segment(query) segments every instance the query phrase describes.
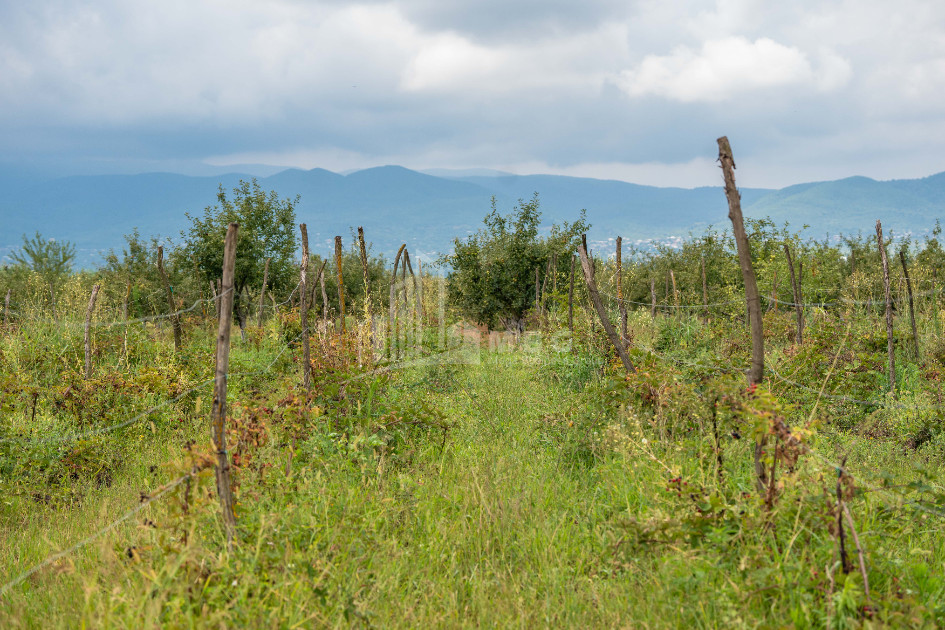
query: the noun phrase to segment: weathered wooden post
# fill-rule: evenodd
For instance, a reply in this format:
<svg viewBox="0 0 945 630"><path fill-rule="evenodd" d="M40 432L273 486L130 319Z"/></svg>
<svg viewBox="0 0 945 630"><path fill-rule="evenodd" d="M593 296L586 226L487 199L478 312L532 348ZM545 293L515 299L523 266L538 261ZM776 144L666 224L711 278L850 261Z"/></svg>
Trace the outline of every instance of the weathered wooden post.
<svg viewBox="0 0 945 630"><path fill-rule="evenodd" d="M892 304L889 276L889 269L886 251L883 240L883 235L881 222L877 219L876 228L877 242L880 254L882 264L885 302L885 309L887 333L888 365L888 378L890 391L895 397L896 391L895 360L894 355L894 338Z"/></svg>
<svg viewBox="0 0 945 630"><path fill-rule="evenodd" d="M363 275L364 295L364 314L370 326L372 341L374 336L374 326L370 290L369 270L363 226L358 226L358 238Z"/></svg>
<svg viewBox="0 0 945 630"><path fill-rule="evenodd" d="M793 261L789 245L785 242L783 245L790 273L797 319L796 342L799 346L803 340L803 332L804 324L803 309L801 289L801 280L795 273Z"/></svg>
<svg viewBox="0 0 945 630"><path fill-rule="evenodd" d="M405 242L399 248L395 258L389 289L389 321L388 332L389 340L387 352L387 356L390 356L391 347L398 341L399 334L397 330L397 324L398 320L396 316L397 304L397 276L400 265L400 260L406 247Z"/></svg>
<svg viewBox="0 0 945 630"><path fill-rule="evenodd" d="M736 187L734 175L735 164L730 144L726 136L718 138L719 155L718 159L721 164L725 186L725 192L729 207L729 217L733 225L733 233L736 243L738 256L745 286L746 300L750 323L752 340L752 356L750 369L747 376L751 386L762 382L764 369L763 324L760 306L760 300L754 271L752 266L749 242L745 231L740 202L740 195ZM762 457L766 439L765 437L755 443L754 458L756 487L761 495L765 494L767 482L767 475Z"/></svg>
<svg viewBox="0 0 945 630"><path fill-rule="evenodd" d="M257 327L262 328L263 321L264 299L268 281L268 274L271 258L266 257L264 268L264 275L260 295L258 307Z"/></svg>
<svg viewBox="0 0 945 630"><path fill-rule="evenodd" d="M616 282L618 306L621 319L621 338L624 344L628 344L628 315L623 295L622 272L622 237L618 236L616 240Z"/></svg>
<svg viewBox="0 0 945 630"><path fill-rule="evenodd" d="M341 334L343 337L346 333L345 313L345 302L342 265L343 263L343 245L341 236L335 236L335 253L337 272L340 316L341 320Z"/></svg>
<svg viewBox="0 0 945 630"><path fill-rule="evenodd" d="M590 297L606 333L628 373L635 373L636 371L630 360L623 342L618 336L616 331L612 325L600 298L596 284L594 270L583 244L578 250Z"/></svg>
<svg viewBox="0 0 945 630"><path fill-rule="evenodd" d="M573 306L575 279L575 257L572 253L571 257L570 274L570 281L568 301L568 318L569 328L572 339L574 334Z"/></svg>
<svg viewBox="0 0 945 630"><path fill-rule="evenodd" d="M230 465L226 445L226 414L227 380L230 344L230 331L234 299L234 272L238 227L238 223L229 223L224 248L223 273L220 298L220 307L216 353L215 382L212 410L212 439L216 450L217 460L215 468L217 489L227 538L227 545L231 550L236 530L236 522L230 478Z"/></svg>
<svg viewBox="0 0 945 630"><path fill-rule="evenodd" d="M92 370L91 359L91 342L90 335L92 314L94 309L98 293L100 289L100 285L96 284L93 287L87 309L85 321L84 336L85 370L85 379L90 379Z"/></svg>
<svg viewBox="0 0 945 630"><path fill-rule="evenodd" d="M302 344L302 353L303 385L306 390L311 389L311 359L308 323L309 296L307 272L309 261L309 247L307 231L307 226L303 222L300 226L302 245L302 258L300 272L300 317Z"/></svg>
<svg viewBox="0 0 945 630"><path fill-rule="evenodd" d="M181 328L179 316L176 311L177 309L173 295L173 290L169 282L169 279L163 265L163 246L158 246L158 257L157 266L165 288L168 303L170 310L174 336L175 352L180 354L181 348Z"/></svg>
<svg viewBox="0 0 945 630"><path fill-rule="evenodd" d="M899 255L905 278L908 295L911 326L913 337L916 360L920 360L920 351L914 309L913 292L904 250L900 249Z"/></svg>

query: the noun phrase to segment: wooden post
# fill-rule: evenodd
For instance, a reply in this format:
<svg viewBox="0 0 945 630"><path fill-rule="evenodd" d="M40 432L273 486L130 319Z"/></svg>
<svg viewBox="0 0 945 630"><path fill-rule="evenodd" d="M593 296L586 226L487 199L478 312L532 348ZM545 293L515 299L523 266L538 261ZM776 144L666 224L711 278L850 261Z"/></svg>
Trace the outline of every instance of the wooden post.
<svg viewBox="0 0 945 630"><path fill-rule="evenodd" d="M705 259L703 255L700 259L703 300L703 311L705 320L708 321L708 304L707 281Z"/></svg>
<svg viewBox="0 0 945 630"><path fill-rule="evenodd" d="M733 225L733 232L744 283L752 337L752 354L751 365L748 375L749 385L756 385L762 381L764 368L763 325L760 306L760 300L754 271L752 266L749 243L744 227L739 194L735 184L734 174L735 164L728 138L724 136L718 139L719 155L725 186L725 192L729 207L729 217ZM754 462L756 487L760 495L765 496L767 483L767 474L763 459L763 453L767 438L763 437L754 445Z"/></svg>
<svg viewBox="0 0 945 630"><path fill-rule="evenodd" d="M343 245L341 236L335 236L335 255L337 271L340 316L341 320L341 333L343 337L346 334L344 289L342 265L343 261Z"/></svg>
<svg viewBox="0 0 945 630"><path fill-rule="evenodd" d="M327 291L326 289L324 272L328 261L327 257L323 262L318 273L318 279L321 290L323 310L323 320L327 321L329 317L329 311Z"/></svg>
<svg viewBox="0 0 945 630"><path fill-rule="evenodd" d="M362 266L364 291L364 308L365 316L369 322L373 322L371 311L370 286L369 277L369 271L363 227L358 226L358 237L360 253L360 258Z"/></svg>
<svg viewBox="0 0 945 630"><path fill-rule="evenodd" d="M12 290L8 288L5 298L4 315L4 319L3 324L5 330L8 325L9 320L10 302Z"/></svg>
<svg viewBox="0 0 945 630"><path fill-rule="evenodd" d="M126 281L126 290L122 306L122 318L124 323L123 340L123 355L127 358L128 326L128 309L132 287L131 279Z"/></svg>
<svg viewBox="0 0 945 630"><path fill-rule="evenodd" d="M176 313L177 309L173 295L173 291L167 274L163 265L163 246L158 246L158 259L157 264L158 270L162 278L166 293L168 303L170 310L174 336L175 352L180 353L181 349L181 327L178 314Z"/></svg>
<svg viewBox="0 0 945 630"><path fill-rule="evenodd" d="M889 275L889 269L886 251L883 240L883 236L881 222L877 219L876 228L877 242L880 254L882 264L885 302L885 309L887 332L888 366L888 378L890 390L895 397L896 387L894 348L894 338L892 304Z"/></svg>
<svg viewBox="0 0 945 630"><path fill-rule="evenodd" d="M92 370L91 359L91 341L90 337L91 323L92 316L98 294L101 286L97 284L93 286L87 310L85 319L84 338L85 364L85 379L90 379Z"/></svg>
<svg viewBox="0 0 945 630"><path fill-rule="evenodd" d="M397 340L398 334L395 328L397 304L397 296L396 292L397 280L397 275L400 264L400 260L406 247L405 242L399 248L395 258L389 289L389 324L388 328L389 334L389 340L387 353L389 357L391 348Z"/></svg>
<svg viewBox="0 0 945 630"><path fill-rule="evenodd" d="M909 308L916 360L920 360L920 351L914 309L913 295L911 281L909 274L904 250L900 250L899 255L905 278L909 302Z"/></svg>
<svg viewBox="0 0 945 630"><path fill-rule="evenodd" d="M679 295L675 278L674 270L670 268L670 277L672 285L674 305L678 314L679 311Z"/></svg>
<svg viewBox="0 0 945 630"><path fill-rule="evenodd" d="M217 340L214 395L212 407L212 439L216 450L217 460L215 468L217 489L227 538L227 545L231 550L236 530L236 521L230 479L230 464L226 446L226 411L227 381L230 345L230 334L234 297L234 279L235 259L238 229L238 223L229 223L224 248L223 273L220 298L220 311Z"/></svg>
<svg viewBox="0 0 945 630"><path fill-rule="evenodd" d="M719 148L719 156L725 184L725 191L729 207L729 217L733 225L733 232L736 242L739 261L745 286L746 300L751 322L752 350L751 368L748 374L749 384L757 384L763 380L764 362L763 334L760 301L755 275L752 265L748 238L745 231L740 203L740 195L735 184L734 174L735 164L729 141L723 136L717 140Z"/></svg>
<svg viewBox="0 0 945 630"><path fill-rule="evenodd" d="M307 273L309 261L309 246L306 223L300 226L302 245L302 258L300 272L300 321L301 325L303 385L306 390L311 389L311 356L308 323L309 297Z"/></svg>
<svg viewBox="0 0 945 630"><path fill-rule="evenodd" d="M789 245L785 242L783 245L790 273L797 319L797 326L795 339L798 345L802 344L804 322L800 280L795 273L793 261Z"/></svg>
<svg viewBox="0 0 945 630"><path fill-rule="evenodd" d="M571 258L569 295L568 302L568 320L570 333L572 338L574 333L573 310L573 305L575 281L575 257L572 253Z"/></svg>
<svg viewBox="0 0 945 630"><path fill-rule="evenodd" d="M636 371L629 358L624 344L617 334L610 321L599 295L594 276L594 270L583 245L578 250L586 282L591 299L606 333L628 373L635 373Z"/></svg>
<svg viewBox="0 0 945 630"><path fill-rule="evenodd" d="M618 236L616 240L616 282L618 306L621 320L621 338L624 344L628 344L628 316L623 294L622 273L622 237Z"/></svg>
<svg viewBox="0 0 945 630"><path fill-rule="evenodd" d="M271 258L266 258L264 268L264 275L261 290L259 301L257 325L261 329L263 321L264 300L268 279L268 274Z"/></svg>
<svg viewBox="0 0 945 630"><path fill-rule="evenodd" d="M651 304L651 316L655 321L656 315L656 306L657 304L655 292L655 279L651 277L650 282Z"/></svg>

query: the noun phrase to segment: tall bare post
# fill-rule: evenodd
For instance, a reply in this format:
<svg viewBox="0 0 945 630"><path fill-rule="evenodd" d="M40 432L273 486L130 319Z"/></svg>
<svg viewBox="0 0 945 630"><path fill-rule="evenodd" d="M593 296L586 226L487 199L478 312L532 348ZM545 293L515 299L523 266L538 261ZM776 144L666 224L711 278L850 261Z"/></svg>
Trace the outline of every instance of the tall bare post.
<svg viewBox="0 0 945 630"><path fill-rule="evenodd" d="M176 313L177 309L173 295L173 290L169 282L169 279L163 264L163 246L158 246L158 257L157 266L165 288L168 303L170 310L174 336L175 352L179 353L181 350L181 329L180 320L178 314Z"/></svg>
<svg viewBox="0 0 945 630"><path fill-rule="evenodd" d="M343 244L341 236L335 236L335 254L337 273L339 301L339 305L341 324L341 333L343 337L346 334L345 311L345 302L342 265L343 261Z"/></svg>
<svg viewBox="0 0 945 630"><path fill-rule="evenodd" d="M320 268L318 274L318 280L321 289L323 312L323 320L327 322L329 315L329 311L327 291L326 289L324 272L329 259L325 259Z"/></svg>
<svg viewBox="0 0 945 630"><path fill-rule="evenodd" d="M84 336L85 368L85 379L90 379L92 370L91 359L91 340L90 336L91 326L91 321L98 293L100 289L100 285L96 284L93 287L87 309L85 321Z"/></svg>
<svg viewBox="0 0 945 630"><path fill-rule="evenodd" d="M306 224L302 223L300 228L302 243L302 258L300 272L300 321L301 325L303 385L307 391L311 386L311 359L308 323L309 297L307 272L309 263L309 245Z"/></svg>
<svg viewBox="0 0 945 630"><path fill-rule="evenodd" d="M803 340L803 330L804 326L803 309L800 280L795 273L793 261L789 245L785 242L783 245L791 278L793 294L797 318L796 342L799 346Z"/></svg>
<svg viewBox="0 0 945 630"><path fill-rule="evenodd" d="M131 294L132 286L130 278L126 283L126 290L122 306L122 318L124 323L123 340L123 355L127 358L128 324L127 322L128 318L128 308Z"/></svg>
<svg viewBox="0 0 945 630"><path fill-rule="evenodd" d="M709 312L708 311L708 301L707 280L705 259L704 256L700 258L703 300L703 311L705 320L708 321Z"/></svg>
<svg viewBox="0 0 945 630"><path fill-rule="evenodd" d="M651 316L655 321L656 315L656 308L657 304L655 290L655 279L651 277L650 282L651 304Z"/></svg>
<svg viewBox="0 0 945 630"><path fill-rule="evenodd" d="M670 268L670 277L672 285L674 305L678 314L679 306L679 295L677 285L675 278L674 270Z"/></svg>
<svg viewBox="0 0 945 630"><path fill-rule="evenodd" d="M603 305L596 284L594 270L583 244L578 249L584 274L591 300L597 312L606 333L628 373L636 373L635 368L631 362L623 342L618 336L608 317L606 310Z"/></svg>
<svg viewBox="0 0 945 630"><path fill-rule="evenodd" d="M395 328L397 304L397 275L400 264L400 260L406 247L405 242L399 248L395 258L391 279L389 291L389 324L388 328L390 336L390 340L388 344L388 357L389 355L391 346L397 341L398 334Z"/></svg>
<svg viewBox="0 0 945 630"><path fill-rule="evenodd" d="M373 337L373 323L370 291L369 270L363 226L358 226L358 238L361 262L363 274L364 296L364 313L367 320L370 323Z"/></svg>
<svg viewBox="0 0 945 630"><path fill-rule="evenodd" d="M764 369L763 324L758 289L752 264L749 243L745 230L740 203L740 194L736 188L734 174L735 164L730 144L726 136L717 139L720 160L725 186L725 192L729 207L729 217L732 223L739 261L745 286L746 302L750 323L752 342L752 356L750 369L748 373L749 384L754 385L762 382ZM755 478L757 490L763 497L766 491L767 475L763 458L763 452L767 439L763 438L755 443L754 454Z"/></svg>
<svg viewBox="0 0 945 630"><path fill-rule="evenodd" d="M234 277L238 224L230 222L225 239L223 269L216 353L215 382L212 410L212 439L216 450L217 460L215 469L217 489L227 538L227 546L231 549L236 530L236 521L230 479L230 464L226 444L226 413L227 381L230 345L230 332L234 300Z"/></svg>
<svg viewBox="0 0 945 630"><path fill-rule="evenodd" d="M573 339L574 330L573 307L575 280L575 257L572 253L571 259L570 274L570 280L568 304L568 320L570 333Z"/></svg>
<svg viewBox="0 0 945 630"><path fill-rule="evenodd" d="M905 278L909 302L909 308L916 360L920 359L920 351L914 309L914 305L912 287L904 250L900 250L899 255Z"/></svg>
<svg viewBox="0 0 945 630"><path fill-rule="evenodd" d="M895 396L896 388L894 347L894 337L892 304L889 275L889 266L885 247L883 237L881 222L877 219L876 226L877 241L882 263L885 300L885 309L887 333L888 363L888 376L890 392Z"/></svg>
<svg viewBox="0 0 945 630"><path fill-rule="evenodd" d="M268 274L271 258L266 258L264 268L264 275L259 300L257 326L261 329L263 322L264 299L268 281Z"/></svg>
<svg viewBox="0 0 945 630"><path fill-rule="evenodd" d="M624 344L628 344L628 316L623 294L622 271L622 237L618 236L616 240L616 282L618 307L621 319L621 338Z"/></svg>

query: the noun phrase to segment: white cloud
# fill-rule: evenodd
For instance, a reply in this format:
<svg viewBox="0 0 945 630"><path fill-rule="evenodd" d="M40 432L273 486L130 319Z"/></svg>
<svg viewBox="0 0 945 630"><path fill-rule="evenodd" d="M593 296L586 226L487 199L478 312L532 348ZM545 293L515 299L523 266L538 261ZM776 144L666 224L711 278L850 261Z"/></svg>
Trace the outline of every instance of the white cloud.
<svg viewBox="0 0 945 630"><path fill-rule="evenodd" d="M833 89L848 81L850 73L849 64L839 56L828 51L823 54L823 67L815 71L806 54L797 48L783 45L769 38L761 38L751 41L742 37L727 37L722 39L706 41L698 52L684 46L677 47L669 56L647 55L637 67L620 73L617 83L628 95L635 97L653 95L683 102L720 102L752 90L795 85L813 84L823 89Z"/></svg>

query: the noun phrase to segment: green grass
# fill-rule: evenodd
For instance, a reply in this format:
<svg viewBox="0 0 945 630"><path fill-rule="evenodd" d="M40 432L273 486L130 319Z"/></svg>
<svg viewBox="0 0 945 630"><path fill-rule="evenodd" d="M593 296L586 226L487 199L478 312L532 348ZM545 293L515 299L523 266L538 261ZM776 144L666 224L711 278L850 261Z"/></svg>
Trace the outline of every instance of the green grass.
<svg viewBox="0 0 945 630"><path fill-rule="evenodd" d="M877 438L841 427L831 418L810 441L816 455L804 454L769 512L752 491L750 421L738 413L718 412L723 479L719 479L707 393L729 382L700 368L638 353L644 378L628 382L593 349L573 353L559 343L518 352L484 353L480 364L413 368L337 386L353 373L325 371L310 405L299 401L292 352L277 358L283 344L276 334L233 346L233 371L270 371L231 379L231 400L247 406L234 412L243 428L257 412L264 437L248 452L248 462L236 471L239 543L228 553L209 470L194 482L184 514L183 485L89 543L8 590L0 610L2 628L435 627L812 627L881 624L931 627L945 620L941 507L937 502L939 461L936 440L914 451L895 435ZM209 437L206 393L200 410L191 398L169 406L151 420L98 440L78 479L55 481L69 497L47 504L29 495L50 480L30 468L5 477L0 574L7 579L102 529L137 504L139 497L188 470L185 446L192 439L205 451ZM849 502L867 557L874 612L868 619L859 568L845 578L837 568L837 541L830 528L836 462L845 455L860 491ZM739 328L632 318L639 344L654 342L681 359L694 350L724 360L726 340L737 339ZM145 365L198 378L211 334L191 331L189 360L167 353L167 339L140 340L145 359L124 374L143 374ZM48 402L41 407L42 427L65 433L76 428ZM5 416L7 435L24 428L22 395ZM109 485L95 484L95 467L105 461L112 469ZM809 403L786 411L793 425L807 417ZM918 465L926 467L926 487L900 487L919 478ZM885 423L910 428L909 417L894 413ZM49 379L48 368L36 365L37 378ZM651 386L658 402L640 397ZM7 349L5 360L25 353ZM59 450L41 456L62 460ZM120 404L139 405L131 395Z"/></svg>

